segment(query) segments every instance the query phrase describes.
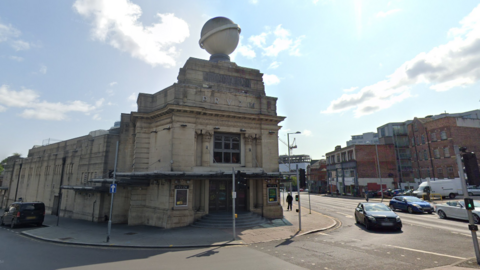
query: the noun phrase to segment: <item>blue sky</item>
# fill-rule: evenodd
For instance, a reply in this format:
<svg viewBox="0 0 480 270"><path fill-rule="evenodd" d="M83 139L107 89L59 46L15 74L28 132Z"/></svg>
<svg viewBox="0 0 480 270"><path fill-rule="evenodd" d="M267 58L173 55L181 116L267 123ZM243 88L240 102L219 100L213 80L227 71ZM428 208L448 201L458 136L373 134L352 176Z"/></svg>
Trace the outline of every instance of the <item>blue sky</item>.
<svg viewBox="0 0 480 270"><path fill-rule="evenodd" d="M267 95L278 97L277 114L287 117L279 134L282 140L287 141L286 132L302 131L302 135L295 135L298 147L292 154L308 154L317 160L338 145L343 145L353 135L374 131L381 125L444 112L461 112L480 108L480 5L475 1L410 0L376 1L295 0L287 1L261 0L239 1L154 1L126 0L26 1L0 1L0 154L0 160L17 151L25 157L32 145L41 145L45 139L65 140L85 135L93 130L110 128L122 113L136 111L135 99L138 93L154 93L176 82L179 69L189 57L208 59L210 55L198 46L202 26L211 17L226 16L242 28L240 44L231 57L240 66L258 69L264 74ZM286 146L280 142L279 154L286 154Z"/></svg>

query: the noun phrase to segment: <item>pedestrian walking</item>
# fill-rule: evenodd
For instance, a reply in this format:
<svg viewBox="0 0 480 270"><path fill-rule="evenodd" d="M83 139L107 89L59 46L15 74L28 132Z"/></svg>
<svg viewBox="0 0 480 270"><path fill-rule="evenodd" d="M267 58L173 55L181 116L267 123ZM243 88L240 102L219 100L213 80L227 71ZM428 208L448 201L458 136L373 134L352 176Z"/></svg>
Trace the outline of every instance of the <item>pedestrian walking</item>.
<svg viewBox="0 0 480 270"><path fill-rule="evenodd" d="M365 192L365 197L367 203L369 200L369 192L367 189Z"/></svg>
<svg viewBox="0 0 480 270"><path fill-rule="evenodd" d="M291 194L292 193L289 193L286 199L288 204L287 208L287 212L288 210L292 211L292 206L293 198Z"/></svg>

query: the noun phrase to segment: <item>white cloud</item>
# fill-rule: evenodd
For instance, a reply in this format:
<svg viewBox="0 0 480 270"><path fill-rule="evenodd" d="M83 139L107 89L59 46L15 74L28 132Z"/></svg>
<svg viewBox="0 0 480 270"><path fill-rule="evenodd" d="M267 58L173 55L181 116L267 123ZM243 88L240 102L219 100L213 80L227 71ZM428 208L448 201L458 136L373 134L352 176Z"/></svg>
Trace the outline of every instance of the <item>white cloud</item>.
<svg viewBox="0 0 480 270"><path fill-rule="evenodd" d="M47 72L47 67L44 65L40 65L40 67L39 72L43 74L46 74Z"/></svg>
<svg viewBox="0 0 480 270"><path fill-rule="evenodd" d="M24 118L28 118L44 120L63 120L67 119L67 113L72 112L81 112L87 114L98 108L81 101L71 101L64 103L59 102L55 103L40 100L39 96L35 91L28 89L24 89L19 91L11 90L5 84L0 87L0 107L2 107L4 112L8 108L20 108L24 109L20 116Z"/></svg>
<svg viewBox="0 0 480 270"><path fill-rule="evenodd" d="M98 120L96 121L101 120L101 116L100 118L99 114L95 114L92 118L94 120Z"/></svg>
<svg viewBox="0 0 480 270"><path fill-rule="evenodd" d="M430 89L437 91L446 91L458 87L474 84L480 80L480 35L480 4L474 10L461 21L459 28L454 28L449 31L452 40L436 47L427 52L420 53L412 59L407 61L384 80L362 88L358 93L350 94L344 94L339 98L332 101L327 109L322 113L335 113L347 110L354 109L356 117L372 113L389 107L411 96L410 87L417 84L423 83L430 84Z"/></svg>
<svg viewBox="0 0 480 270"><path fill-rule="evenodd" d="M301 36L295 39L290 38L290 32L286 29L282 28L279 24L272 33L272 31L264 32L258 35L250 36L249 41L252 45L261 49L264 56L277 57L279 53L285 51L289 51L290 55L299 56L301 55L299 49L301 42L305 36ZM271 45L267 46L267 38L273 35L274 39Z"/></svg>
<svg viewBox="0 0 480 270"><path fill-rule="evenodd" d="M172 67L176 65L175 57L179 54L175 45L183 42L189 35L188 23L172 14L156 14L160 22L147 27L138 21L142 13L141 7L127 0L77 0L73 6L76 11L83 16L92 20L93 27L92 32L93 38L102 42L106 42L116 49L127 52L133 57L141 60L153 67L159 65L167 67Z"/></svg>
<svg viewBox="0 0 480 270"><path fill-rule="evenodd" d="M101 107L103 104L105 100L106 99L102 98L100 99L95 102L95 106L97 107Z"/></svg>
<svg viewBox="0 0 480 270"><path fill-rule="evenodd" d="M252 59L256 57L256 54L251 45L243 45L243 38L244 37L240 36L240 40L236 50L235 49L234 53L230 56L233 62L237 53L238 53L245 57L249 59Z"/></svg>
<svg viewBox="0 0 480 270"><path fill-rule="evenodd" d="M400 9L394 9L384 12L382 11L378 12L376 16L378 17L382 17L383 18L387 16L398 12L402 10Z"/></svg>
<svg viewBox="0 0 480 270"><path fill-rule="evenodd" d="M263 76L263 80L266 86L267 85L274 85L280 83L280 79L275 75L264 74Z"/></svg>
<svg viewBox="0 0 480 270"><path fill-rule="evenodd" d="M356 90L357 89L359 88L357 87L350 87L352 88L344 89L343 92L352 92Z"/></svg>
<svg viewBox="0 0 480 270"><path fill-rule="evenodd" d="M250 3L255 5L258 4L258 0L249 0Z"/></svg>
<svg viewBox="0 0 480 270"><path fill-rule="evenodd" d="M281 63L276 61L272 62L268 68L269 69L275 69L279 67Z"/></svg>
<svg viewBox="0 0 480 270"><path fill-rule="evenodd" d="M114 91L111 89L107 89L106 92L109 96L113 96L114 95Z"/></svg>
<svg viewBox="0 0 480 270"><path fill-rule="evenodd" d="M309 130L305 130L301 133L304 135L308 137L314 135L311 133L313 132Z"/></svg>
<svg viewBox="0 0 480 270"><path fill-rule="evenodd" d="M136 107L137 105L138 94L134 92L135 93L133 93L126 99L132 102L131 105L132 107Z"/></svg>
<svg viewBox="0 0 480 270"><path fill-rule="evenodd" d="M113 82L109 83L110 86L114 86L118 84L117 82Z"/></svg>
<svg viewBox="0 0 480 270"><path fill-rule="evenodd" d="M20 62L24 60L24 58L16 56L10 56L9 58L16 61Z"/></svg>
<svg viewBox="0 0 480 270"><path fill-rule="evenodd" d="M12 37L14 38L20 36L21 32L10 25L5 25L0 23L0 42L4 42L12 38Z"/></svg>
<svg viewBox="0 0 480 270"><path fill-rule="evenodd" d="M26 50L30 49L30 44L27 42L20 40L14 40L16 41L12 41L11 44L12 48L13 48L17 51Z"/></svg>
<svg viewBox="0 0 480 270"><path fill-rule="evenodd" d="M20 36L21 32L12 26L3 24L0 23L0 42L8 42L12 48L16 50L17 51L30 49L31 45L27 42L16 38Z"/></svg>
<svg viewBox="0 0 480 270"><path fill-rule="evenodd" d="M0 112L6 111L8 109L5 107L0 105Z"/></svg>

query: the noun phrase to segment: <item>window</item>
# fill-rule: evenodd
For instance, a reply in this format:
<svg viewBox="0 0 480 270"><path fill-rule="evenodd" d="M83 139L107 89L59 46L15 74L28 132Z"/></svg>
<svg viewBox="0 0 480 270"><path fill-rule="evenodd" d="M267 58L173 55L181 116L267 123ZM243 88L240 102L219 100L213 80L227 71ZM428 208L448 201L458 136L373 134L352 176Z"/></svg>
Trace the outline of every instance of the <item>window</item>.
<svg viewBox="0 0 480 270"><path fill-rule="evenodd" d="M413 147L415 144L415 140L412 136L411 143Z"/></svg>
<svg viewBox="0 0 480 270"><path fill-rule="evenodd" d="M424 160L428 160L428 155L427 150L424 150L423 153Z"/></svg>
<svg viewBox="0 0 480 270"><path fill-rule="evenodd" d="M449 148L450 147L446 147L442 150L444 150L444 157L448 157L446 158L450 157Z"/></svg>
<svg viewBox="0 0 480 270"><path fill-rule="evenodd" d="M431 139L432 141L436 141L437 140L436 135L435 131L434 133L433 131L431 134Z"/></svg>
<svg viewBox="0 0 480 270"><path fill-rule="evenodd" d="M447 175L449 179L453 179L455 178L454 175L453 167L451 166L449 167L447 167Z"/></svg>
<svg viewBox="0 0 480 270"><path fill-rule="evenodd" d="M425 144L425 134L422 134L421 136L421 140L422 144Z"/></svg>
<svg viewBox="0 0 480 270"><path fill-rule="evenodd" d="M437 177L438 179L442 179L444 178L443 173L443 169L441 168L437 168Z"/></svg>
<svg viewBox="0 0 480 270"><path fill-rule="evenodd" d="M440 159L439 149L434 149L434 157L438 159L439 157Z"/></svg>
<svg viewBox="0 0 480 270"><path fill-rule="evenodd" d="M447 138L446 131L441 131L440 136L441 134L441 140L446 140Z"/></svg>
<svg viewBox="0 0 480 270"><path fill-rule="evenodd" d="M184 206L188 206L188 192L189 186L187 185L176 185L175 188L175 206L178 207Z"/></svg>
<svg viewBox="0 0 480 270"><path fill-rule="evenodd" d="M215 134L214 139L214 162L219 163L240 163L240 135L226 134Z"/></svg>
<svg viewBox="0 0 480 270"><path fill-rule="evenodd" d="M415 140L417 143L417 145L420 145L420 142L417 135L415 138Z"/></svg>

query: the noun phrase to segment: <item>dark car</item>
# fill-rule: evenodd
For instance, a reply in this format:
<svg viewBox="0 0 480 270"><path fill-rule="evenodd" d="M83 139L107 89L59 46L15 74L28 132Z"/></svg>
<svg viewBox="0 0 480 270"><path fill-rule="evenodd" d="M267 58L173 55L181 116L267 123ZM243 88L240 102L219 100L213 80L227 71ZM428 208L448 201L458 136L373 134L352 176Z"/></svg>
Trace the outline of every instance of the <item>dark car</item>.
<svg viewBox="0 0 480 270"><path fill-rule="evenodd" d="M15 202L9 206L1 218L1 225L10 225L13 229L16 225L27 224L34 224L40 226L43 224L45 215L45 207L44 203L40 202Z"/></svg>
<svg viewBox="0 0 480 270"><path fill-rule="evenodd" d="M395 196L397 197L393 197L390 201L389 206L394 212L397 208L404 211L408 211L410 213L422 213L426 212L430 214L434 211L434 210L431 204L416 197L412 196Z"/></svg>
<svg viewBox="0 0 480 270"><path fill-rule="evenodd" d="M402 224L400 217L384 204L382 203L370 203L362 202L364 203L359 203L355 210L355 219L357 224L363 223L368 231L374 228L391 228L397 230L401 230Z"/></svg>
<svg viewBox="0 0 480 270"><path fill-rule="evenodd" d="M406 191L402 189L394 189L392 192L392 196L396 196L403 195L403 193Z"/></svg>

